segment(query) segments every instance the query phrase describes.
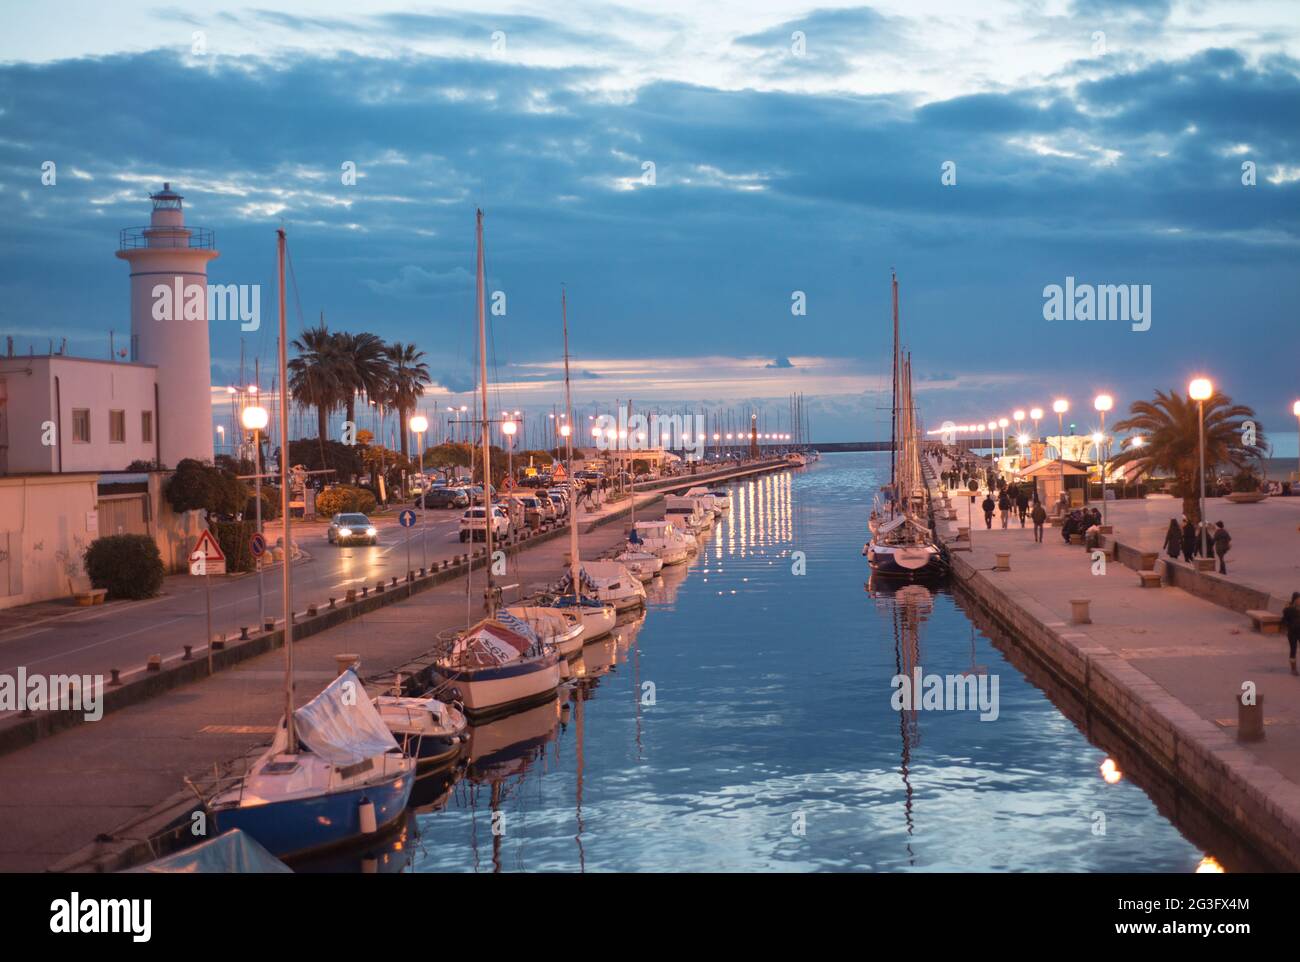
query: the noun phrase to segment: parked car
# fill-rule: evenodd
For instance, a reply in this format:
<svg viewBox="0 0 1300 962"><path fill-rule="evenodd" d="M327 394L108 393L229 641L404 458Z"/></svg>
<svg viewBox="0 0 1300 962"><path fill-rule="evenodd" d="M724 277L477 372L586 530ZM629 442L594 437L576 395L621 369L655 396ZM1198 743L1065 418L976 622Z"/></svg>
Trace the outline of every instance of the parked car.
<svg viewBox="0 0 1300 962"><path fill-rule="evenodd" d="M555 487L551 487L545 491L556 504L560 517L565 517L569 514L570 508L569 496L567 490Z"/></svg>
<svg viewBox="0 0 1300 962"><path fill-rule="evenodd" d="M470 497L466 489L441 486L435 486L416 500L416 506L420 508L461 508L468 507L470 503Z"/></svg>
<svg viewBox="0 0 1300 962"><path fill-rule="evenodd" d="M536 489L535 496L541 507L543 514L543 518L545 522L553 522L558 518L559 514L558 508L547 493L541 489Z"/></svg>
<svg viewBox="0 0 1300 962"><path fill-rule="evenodd" d="M327 533L328 541L332 544L339 545L355 543L366 543L373 545L377 543L377 530L366 515L358 513L341 513L333 516L329 525Z"/></svg>
<svg viewBox="0 0 1300 962"><path fill-rule="evenodd" d="M464 542L470 540L486 540L487 523L486 518L486 507L472 507L465 511L459 523L459 541ZM507 512L500 506L494 504L492 510L492 531L494 539L503 538L509 534L510 522Z"/></svg>

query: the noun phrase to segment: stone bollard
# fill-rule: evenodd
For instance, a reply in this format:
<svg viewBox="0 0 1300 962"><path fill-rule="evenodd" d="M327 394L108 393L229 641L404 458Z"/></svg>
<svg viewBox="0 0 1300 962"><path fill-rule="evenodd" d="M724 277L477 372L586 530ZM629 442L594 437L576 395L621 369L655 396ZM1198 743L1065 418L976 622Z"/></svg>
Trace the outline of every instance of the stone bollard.
<svg viewBox="0 0 1300 962"><path fill-rule="evenodd" d="M335 597L329 597L328 602L328 608L333 610L336 606L336 601Z"/></svg>
<svg viewBox="0 0 1300 962"><path fill-rule="evenodd" d="M1070 603L1072 607L1071 618L1071 624L1088 624L1092 623L1089 610L1090 599L1070 599Z"/></svg>
<svg viewBox="0 0 1300 962"><path fill-rule="evenodd" d="M375 589L376 593L384 593L385 587L382 580L377 583Z"/></svg>
<svg viewBox="0 0 1300 962"><path fill-rule="evenodd" d="M999 571L1007 571L1011 570L1010 559L1011 556L1009 552L997 552L995 555L995 561L994 570Z"/></svg>
<svg viewBox="0 0 1300 962"><path fill-rule="evenodd" d="M426 575L426 568L422 566L419 570L419 577L424 578Z"/></svg>
<svg viewBox="0 0 1300 962"><path fill-rule="evenodd" d="M149 656L146 667L149 672L157 672L161 671L162 661L160 654L156 654Z"/></svg>
<svg viewBox="0 0 1300 962"><path fill-rule="evenodd" d="M1159 552L1141 552L1139 556L1139 571L1153 571L1159 556Z"/></svg>
<svg viewBox="0 0 1300 962"><path fill-rule="evenodd" d="M268 632L273 631L275 627L275 623L273 619L268 618L264 622L263 627L264 631Z"/></svg>
<svg viewBox="0 0 1300 962"><path fill-rule="evenodd" d="M306 613L307 617L312 617L316 616L318 612L317 604L313 603L308 605Z"/></svg>
<svg viewBox="0 0 1300 962"><path fill-rule="evenodd" d="M1264 740L1265 736L1263 705L1264 696L1257 691L1254 696L1254 704L1246 704L1243 698L1245 694L1239 692L1237 696L1238 708L1238 727L1237 738L1239 742L1252 742Z"/></svg>
<svg viewBox="0 0 1300 962"><path fill-rule="evenodd" d="M361 655L354 653L341 653L335 655L336 665L336 677L351 669L359 671Z"/></svg>
<svg viewBox="0 0 1300 962"><path fill-rule="evenodd" d="M957 531L957 540L968 542L970 541L970 528L967 526L958 526Z"/></svg>
<svg viewBox="0 0 1300 962"><path fill-rule="evenodd" d="M183 645L184 652L181 660L192 660L192 645Z"/></svg>
<svg viewBox="0 0 1300 962"><path fill-rule="evenodd" d="M1199 557L1194 559L1196 568L1199 572L1208 572L1213 573L1216 568L1216 561L1212 558L1203 558Z"/></svg>
<svg viewBox="0 0 1300 962"><path fill-rule="evenodd" d="M249 630L247 626L241 626L240 631L240 640L248 640L249 636Z"/></svg>
<svg viewBox="0 0 1300 962"><path fill-rule="evenodd" d="M398 583L398 579L397 576L393 576L391 580L391 586L396 587Z"/></svg>
<svg viewBox="0 0 1300 962"><path fill-rule="evenodd" d="M346 589L345 600L346 603L352 603L356 601L357 595L355 587Z"/></svg>
<svg viewBox="0 0 1300 962"><path fill-rule="evenodd" d="M120 686L122 683L120 679L120 670L115 668L110 669L111 678L109 682L109 686Z"/></svg>
<svg viewBox="0 0 1300 962"><path fill-rule="evenodd" d="M212 650L224 650L226 641L223 635L215 635L210 642L210 646Z"/></svg>
<svg viewBox="0 0 1300 962"><path fill-rule="evenodd" d="M368 596L369 589L368 586L363 586L361 590L361 595L363 598Z"/></svg>

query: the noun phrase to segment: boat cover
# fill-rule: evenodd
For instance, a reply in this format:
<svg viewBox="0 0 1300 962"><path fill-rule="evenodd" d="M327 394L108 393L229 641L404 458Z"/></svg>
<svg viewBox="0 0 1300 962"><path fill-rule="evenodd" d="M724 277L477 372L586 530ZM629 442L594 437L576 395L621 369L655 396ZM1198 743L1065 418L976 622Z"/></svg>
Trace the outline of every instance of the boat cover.
<svg viewBox="0 0 1300 962"><path fill-rule="evenodd" d="M397 748L397 742L375 708L356 674L349 670L340 675L316 697L295 711L294 718L301 741L315 754L335 766L349 766Z"/></svg>
<svg viewBox="0 0 1300 962"><path fill-rule="evenodd" d="M222 873L292 873L291 869L239 828L235 828L211 839L128 871L132 873L168 873L191 874Z"/></svg>
<svg viewBox="0 0 1300 962"><path fill-rule="evenodd" d="M612 561L583 562L581 572L585 581L595 588L613 588L629 581L632 577L630 572L620 563Z"/></svg>
<svg viewBox="0 0 1300 962"><path fill-rule="evenodd" d="M458 637L451 650L451 659L460 665L478 667L491 667L504 665L520 659L535 651L538 641L536 635L526 623L501 609L494 619L485 619ZM516 627L507 626L506 621L513 623Z"/></svg>

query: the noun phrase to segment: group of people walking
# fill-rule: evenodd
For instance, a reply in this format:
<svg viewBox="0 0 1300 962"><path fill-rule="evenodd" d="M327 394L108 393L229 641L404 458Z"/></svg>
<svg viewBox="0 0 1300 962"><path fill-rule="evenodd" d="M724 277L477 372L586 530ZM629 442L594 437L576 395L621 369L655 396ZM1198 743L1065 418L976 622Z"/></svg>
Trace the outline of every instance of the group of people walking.
<svg viewBox="0 0 1300 962"><path fill-rule="evenodd" d="M1213 527L1204 522L1200 529L1184 515L1181 523L1171 518L1165 539L1164 546L1169 557L1176 559L1181 555L1184 561L1190 564L1196 556L1217 557L1219 574L1226 574L1226 555L1231 547L1231 537L1223 522L1218 520Z"/></svg>

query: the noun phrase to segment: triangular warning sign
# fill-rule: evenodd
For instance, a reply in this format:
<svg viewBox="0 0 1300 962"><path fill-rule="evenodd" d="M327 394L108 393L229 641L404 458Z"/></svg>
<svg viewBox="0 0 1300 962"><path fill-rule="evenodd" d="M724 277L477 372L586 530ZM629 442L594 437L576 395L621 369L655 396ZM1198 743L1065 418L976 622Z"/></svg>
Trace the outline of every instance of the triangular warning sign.
<svg viewBox="0 0 1300 962"><path fill-rule="evenodd" d="M552 475L553 480L558 481L567 480L567 474L562 464L558 464L555 469Z"/></svg>
<svg viewBox="0 0 1300 962"><path fill-rule="evenodd" d="M225 562L225 556L215 538L209 530L204 530L200 536L190 557L201 552L206 563Z"/></svg>

